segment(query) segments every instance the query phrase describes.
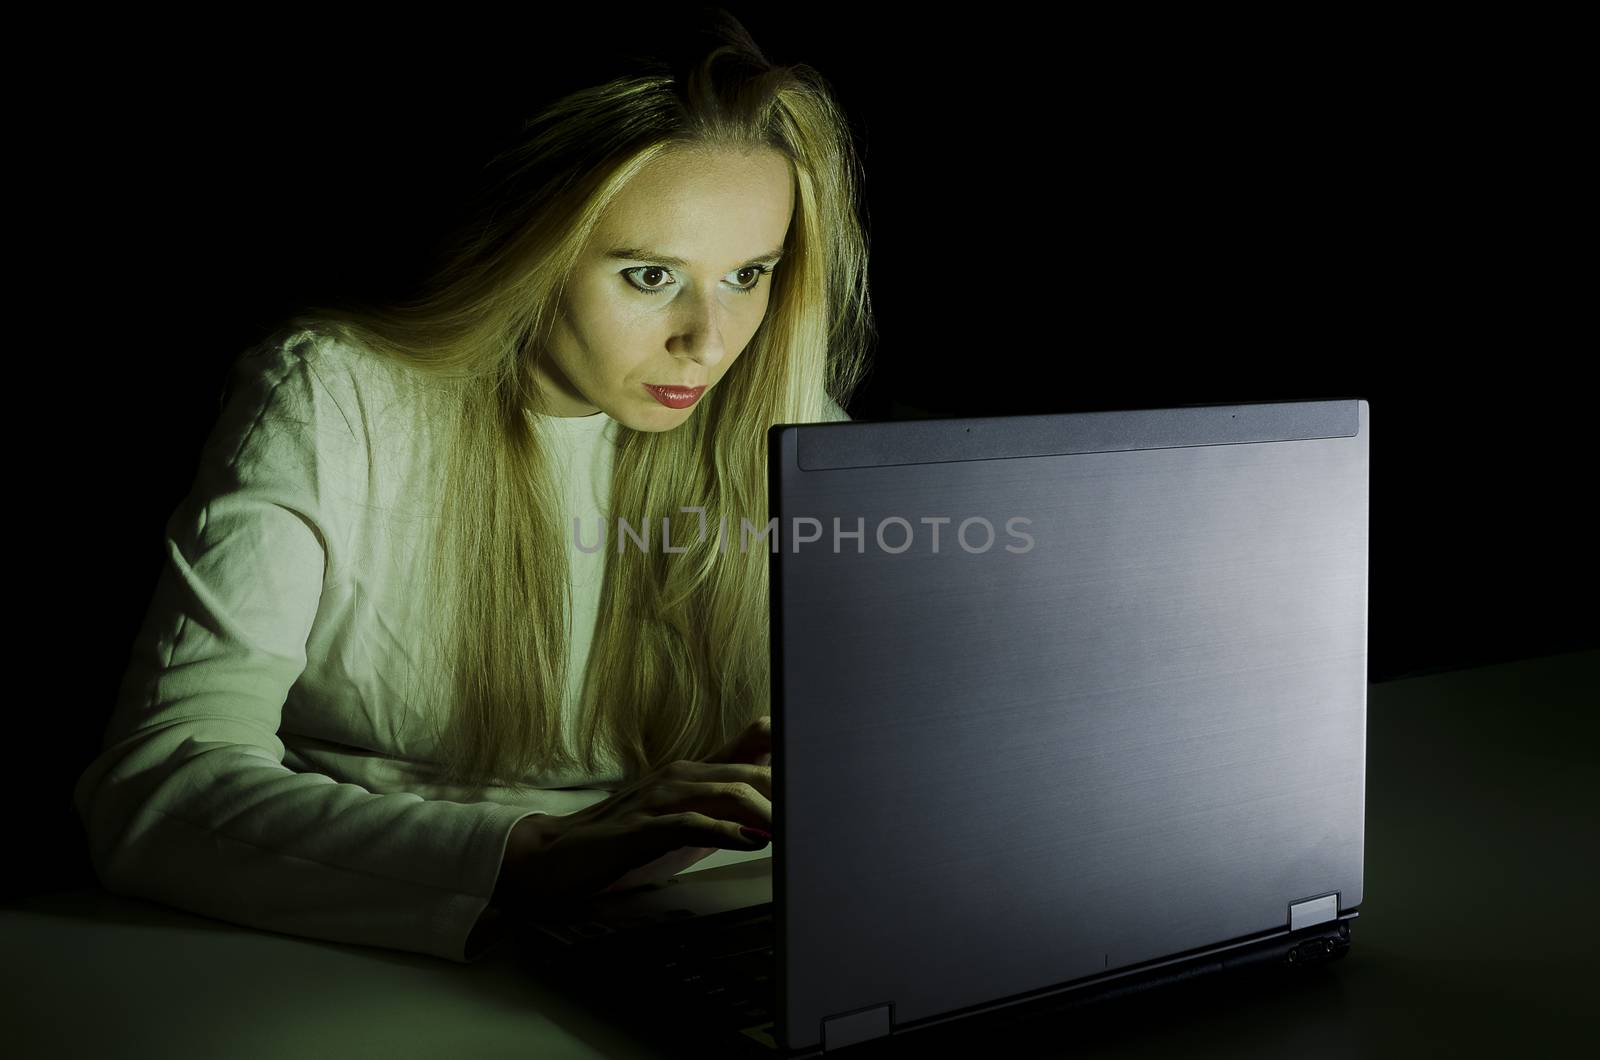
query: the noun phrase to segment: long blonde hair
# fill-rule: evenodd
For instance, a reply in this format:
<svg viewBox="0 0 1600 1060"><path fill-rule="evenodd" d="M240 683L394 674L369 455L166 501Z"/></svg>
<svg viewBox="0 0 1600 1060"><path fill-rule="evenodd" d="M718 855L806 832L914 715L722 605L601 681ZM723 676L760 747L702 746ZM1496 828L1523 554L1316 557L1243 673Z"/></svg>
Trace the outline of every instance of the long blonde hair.
<svg viewBox="0 0 1600 1060"><path fill-rule="evenodd" d="M583 680L577 730L583 765L596 770L599 739L610 742L630 777L681 758L703 759L769 708L768 549L736 547L741 518L767 525L766 431L774 424L824 420L824 392L843 407L865 374L873 327L866 281L867 242L856 213L861 176L848 125L822 75L806 65L771 66L735 19L720 12L709 43L692 62L657 63L564 96L525 122L518 143L495 157L468 221L439 246L435 264L409 297L315 305L290 318L287 326L325 329L413 371L427 382L429 429L438 433L442 497L438 535L420 585L438 587L441 637L434 648L453 694L436 730L445 779L471 787L498 784L521 790L534 770L575 765L560 737L560 713L570 680ZM597 623L586 673L567 675L568 542L547 452L525 410L547 411L533 377L568 277L605 207L653 157L679 147L774 148L790 159L796 200L781 268L774 269L767 313L743 354L680 427L658 433L619 428L607 527L671 521L670 539L688 552L608 548ZM726 519L731 541L724 548L685 505L703 506L706 528Z"/></svg>

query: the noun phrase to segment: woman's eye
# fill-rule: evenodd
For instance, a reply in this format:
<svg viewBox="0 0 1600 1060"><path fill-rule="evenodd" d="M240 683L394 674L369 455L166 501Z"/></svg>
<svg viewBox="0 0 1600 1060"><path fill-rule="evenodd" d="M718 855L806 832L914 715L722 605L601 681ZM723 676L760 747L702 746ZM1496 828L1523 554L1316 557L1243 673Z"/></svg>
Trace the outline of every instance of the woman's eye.
<svg viewBox="0 0 1600 1060"><path fill-rule="evenodd" d="M670 279L670 271L663 267L647 266L623 270L622 275L632 287L642 293L653 294L660 293L668 287L675 285L677 281ZM732 285L734 292L746 294L754 292L760 285L761 276L770 272L770 267L762 265L752 265L741 268L731 275L742 278L750 277Z"/></svg>
<svg viewBox="0 0 1600 1060"><path fill-rule="evenodd" d="M672 282L663 283L661 279L667 275L667 271L660 267L641 267L636 269L624 270L623 275L638 289L646 293L658 293ZM633 273L639 273L641 282L632 278Z"/></svg>

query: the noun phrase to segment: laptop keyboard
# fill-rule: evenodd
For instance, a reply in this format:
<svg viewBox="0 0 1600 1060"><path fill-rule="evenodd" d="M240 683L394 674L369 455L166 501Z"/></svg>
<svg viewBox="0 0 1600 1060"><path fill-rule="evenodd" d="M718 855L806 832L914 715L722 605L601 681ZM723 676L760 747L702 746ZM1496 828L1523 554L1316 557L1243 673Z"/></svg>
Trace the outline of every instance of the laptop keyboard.
<svg viewBox="0 0 1600 1060"><path fill-rule="evenodd" d="M699 923L688 925L696 930L670 934L657 940L639 955L654 965L657 974L650 978L675 984L688 1001L703 1003L719 1021L734 1030L758 1029L770 1032L774 963L772 914L767 912L730 919L725 924Z"/></svg>

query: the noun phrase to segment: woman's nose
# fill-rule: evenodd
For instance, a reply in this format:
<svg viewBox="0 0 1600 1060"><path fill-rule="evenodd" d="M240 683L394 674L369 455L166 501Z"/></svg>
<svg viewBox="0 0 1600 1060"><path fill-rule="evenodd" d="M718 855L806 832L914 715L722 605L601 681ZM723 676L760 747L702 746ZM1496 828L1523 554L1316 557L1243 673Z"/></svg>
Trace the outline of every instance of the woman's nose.
<svg viewBox="0 0 1600 1060"><path fill-rule="evenodd" d="M723 337L722 309L714 304L704 304L712 300L707 299L694 309L688 319L684 321L674 342L674 352L682 356L686 356L707 367L713 366L721 361L726 353Z"/></svg>

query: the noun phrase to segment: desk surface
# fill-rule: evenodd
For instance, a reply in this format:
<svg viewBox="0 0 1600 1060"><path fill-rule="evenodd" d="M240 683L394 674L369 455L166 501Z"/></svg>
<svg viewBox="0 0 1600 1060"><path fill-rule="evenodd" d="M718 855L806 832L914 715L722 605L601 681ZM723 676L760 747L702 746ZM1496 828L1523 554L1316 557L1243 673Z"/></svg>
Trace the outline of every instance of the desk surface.
<svg viewBox="0 0 1600 1060"><path fill-rule="evenodd" d="M1103 1014L1077 1013L1061 1023L1061 1043L1106 1056L1165 1054L1206 1057L1532 1055L1591 1037L1582 1021L1593 1004L1596 948L1589 914L1597 882L1595 769L1600 650L1371 685L1369 694L1366 892L1348 958L1281 988L1230 998L1134 997ZM2 908L5 1051L12 1056L430 1057L650 1057L661 1051L529 973L525 958L505 946L474 964L255 932L90 888L25 899Z"/></svg>

